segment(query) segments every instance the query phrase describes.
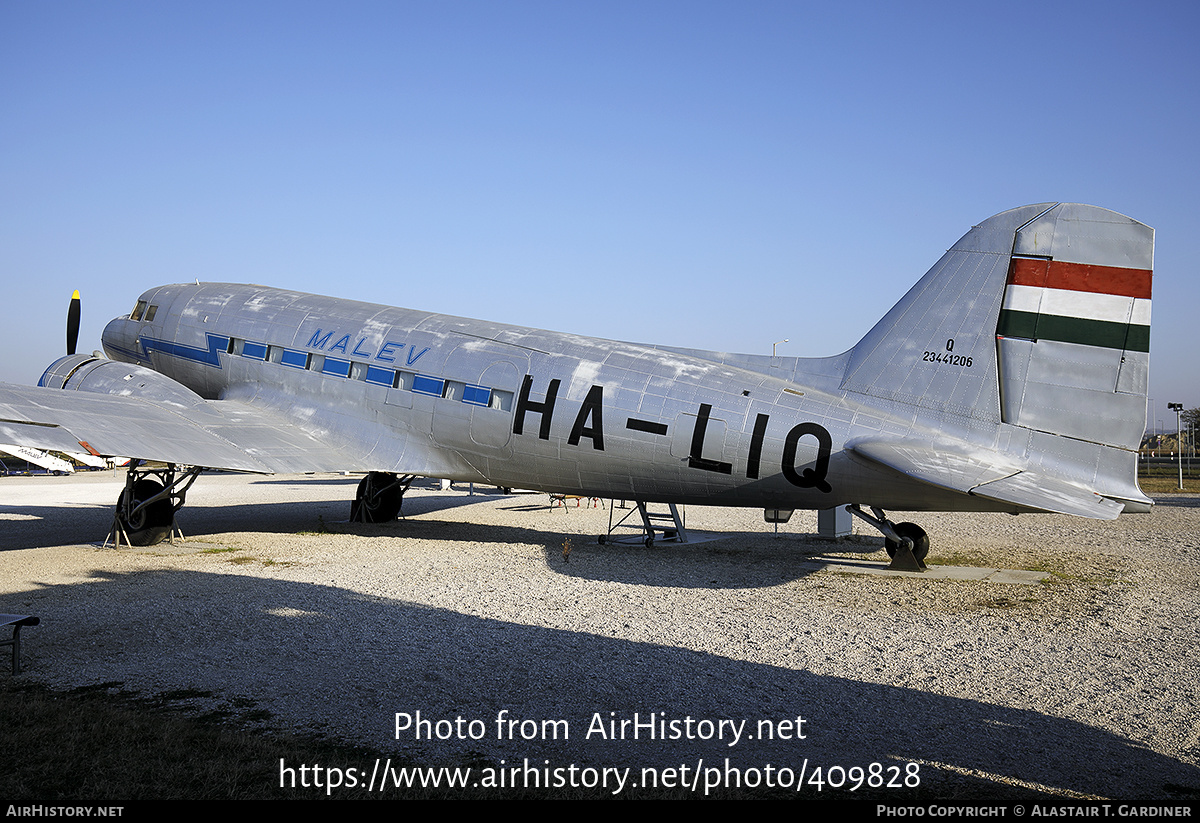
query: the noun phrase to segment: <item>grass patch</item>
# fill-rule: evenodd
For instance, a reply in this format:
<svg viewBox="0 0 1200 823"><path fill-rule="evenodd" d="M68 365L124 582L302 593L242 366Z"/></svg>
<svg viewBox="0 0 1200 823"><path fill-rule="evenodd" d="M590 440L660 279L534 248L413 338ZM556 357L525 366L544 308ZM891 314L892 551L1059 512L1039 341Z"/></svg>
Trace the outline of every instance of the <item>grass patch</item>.
<svg viewBox="0 0 1200 823"><path fill-rule="evenodd" d="M176 690L146 701L119 690L120 683L101 684L63 693L9 679L0 684L0 723L6 731L0 738L0 757L7 765L0 773L0 795L8 802L56 802L117 803L148 799L293 799L326 797L325 788L280 786L280 759L289 766L316 765L369 769L382 753L275 730L255 730L272 716L242 699L202 714L190 714L171 707L182 701L213 698L209 691ZM460 791L409 789L370 794L362 787L342 786L332 793L336 799L485 797L482 790ZM410 765L392 756L393 766Z"/></svg>
<svg viewBox="0 0 1200 823"><path fill-rule="evenodd" d="M293 533L298 536L319 536L333 533L326 524L322 515L317 516L318 525L316 530L305 530Z"/></svg>
<svg viewBox="0 0 1200 823"><path fill-rule="evenodd" d="M1106 577L1089 576L1066 573L1060 569L1052 568L1045 564L1033 564L1037 567L1031 570L1044 572L1049 576L1040 583L1044 586L1062 585L1079 583L1106 586L1116 585L1121 582L1119 578L1110 576Z"/></svg>
<svg viewBox="0 0 1200 823"><path fill-rule="evenodd" d="M1185 476L1183 481L1184 489L1180 492L1178 475L1171 476L1139 476L1138 481L1140 487L1144 493L1152 497L1157 494L1184 493L1195 493L1200 492L1200 480Z"/></svg>
<svg viewBox="0 0 1200 823"><path fill-rule="evenodd" d="M119 802L155 798L228 799L259 799L315 796L312 790L279 790L279 757L301 763L357 761L357 753L343 748L317 745L292 736L236 730L208 719L194 718L164 708L179 701L208 697L207 691L173 691L152 701L141 701L126 693L109 694L119 683L65 694L7 679L0 688L0 722L5 730L0 746L6 767L0 774L0 797L37 801ZM232 721L238 712L224 713Z"/></svg>
<svg viewBox="0 0 1200 823"><path fill-rule="evenodd" d="M1017 600L1009 598L1000 597L981 600L978 605L990 608L1001 609L1013 608L1019 605Z"/></svg>
<svg viewBox="0 0 1200 823"><path fill-rule="evenodd" d="M969 555L961 552L939 553L931 553L930 557L926 558L927 565L936 560L936 565L964 567L974 567L995 568L996 564L976 554Z"/></svg>

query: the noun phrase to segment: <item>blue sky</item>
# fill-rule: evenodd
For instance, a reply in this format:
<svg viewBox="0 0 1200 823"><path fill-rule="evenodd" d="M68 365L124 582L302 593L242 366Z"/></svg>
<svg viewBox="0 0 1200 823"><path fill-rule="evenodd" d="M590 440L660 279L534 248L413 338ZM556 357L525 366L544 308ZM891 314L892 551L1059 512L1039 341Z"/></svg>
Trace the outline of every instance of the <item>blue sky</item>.
<svg viewBox="0 0 1200 823"><path fill-rule="evenodd" d="M1014 206L1055 200L1094 203L1129 215L1157 229L1151 383L1155 417L1165 420L1168 400L1200 407L1200 371L1192 329L1200 301L1196 139L1200 96L1200 7L1193 3L1083 3L327 2L8 2L0 3L0 266L9 307L0 332L0 380L31 384L62 350L66 302L75 287L84 297L83 351L97 346L101 329L152 285L198 279L256 283L619 339L766 354L782 338L781 355L828 356L849 348L972 224Z"/></svg>

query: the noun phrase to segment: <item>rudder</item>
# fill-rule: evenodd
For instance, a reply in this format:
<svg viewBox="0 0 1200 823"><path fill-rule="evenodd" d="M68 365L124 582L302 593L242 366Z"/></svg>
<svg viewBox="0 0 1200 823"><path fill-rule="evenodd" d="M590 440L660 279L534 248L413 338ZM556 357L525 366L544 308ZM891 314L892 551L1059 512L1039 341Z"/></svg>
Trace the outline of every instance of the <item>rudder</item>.
<svg viewBox="0 0 1200 823"><path fill-rule="evenodd" d="M1150 305L1153 261L1153 229L1112 211L1079 204L1058 204L1017 229L996 334L1002 417L1004 423L1136 451L1144 434L1149 364Z"/></svg>

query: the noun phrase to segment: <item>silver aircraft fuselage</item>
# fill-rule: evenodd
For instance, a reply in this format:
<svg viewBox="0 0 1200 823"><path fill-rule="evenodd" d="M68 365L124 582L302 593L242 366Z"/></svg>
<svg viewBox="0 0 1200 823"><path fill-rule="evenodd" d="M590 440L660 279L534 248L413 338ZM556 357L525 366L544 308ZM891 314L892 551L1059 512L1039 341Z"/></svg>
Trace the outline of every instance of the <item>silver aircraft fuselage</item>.
<svg viewBox="0 0 1200 823"><path fill-rule="evenodd" d="M1055 512L1105 519L1152 505L1136 484L1136 454L1145 426L1154 230L1118 213L1082 204L1047 203L1005 211L970 229L851 350L834 357L810 359L722 353L618 342L262 287L216 283L160 286L142 294L131 314L111 321L102 336L108 358L71 355L50 365L36 389L0 385L0 440L45 449L124 455L178 465L258 471L350 471L445 478L562 493L661 502L790 509L827 509L846 504L896 510Z"/></svg>
<svg viewBox="0 0 1200 823"><path fill-rule="evenodd" d="M208 399L242 401L286 414L363 458L347 469L422 474L498 485L619 498L771 508L825 508L871 496L899 509L978 508L978 503L852 461L844 451L845 442L864 433L933 439L937 431L923 428L918 409L891 403L886 411L838 389L835 376L840 360L759 359L763 372L669 350L251 286L203 284L163 286L144 293L138 304L156 308L153 321L118 318L107 326L102 340L110 358L147 365Z"/></svg>

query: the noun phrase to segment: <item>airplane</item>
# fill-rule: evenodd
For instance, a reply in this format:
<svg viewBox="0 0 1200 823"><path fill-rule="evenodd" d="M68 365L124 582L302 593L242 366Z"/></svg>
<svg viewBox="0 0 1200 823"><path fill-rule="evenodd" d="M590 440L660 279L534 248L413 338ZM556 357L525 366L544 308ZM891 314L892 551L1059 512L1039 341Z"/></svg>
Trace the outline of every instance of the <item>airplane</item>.
<svg viewBox="0 0 1200 823"><path fill-rule="evenodd" d="M79 451L62 451L63 457L59 457L40 450L13 444L0 444L0 455L9 455L57 474L71 474L75 472L75 467L71 461L96 469L105 469L119 462Z"/></svg>
<svg viewBox="0 0 1200 823"><path fill-rule="evenodd" d="M783 511L844 507L883 533L889 554L924 562L930 540L920 525L893 522L887 511L1051 512L1105 520L1153 506L1136 483L1136 456L1146 417L1153 229L1115 212L1083 204L1045 203L1004 211L971 228L851 350L829 358L792 358L619 342L249 285L206 283L152 287L102 332L104 356L74 354L78 320L68 322L68 355L51 364L33 389L0 383L0 442L102 455L133 455L115 520L134 546L163 540L200 468L261 472L365 472L351 509L354 518L377 523L397 517L407 484L419 476L638 502L749 507Z"/></svg>
<svg viewBox="0 0 1200 823"><path fill-rule="evenodd" d="M42 467L48 471L60 474L74 473L74 466L69 462L44 451L14 444L0 444L0 455L9 455L22 459L28 463ZM88 454L88 460L97 459Z"/></svg>

